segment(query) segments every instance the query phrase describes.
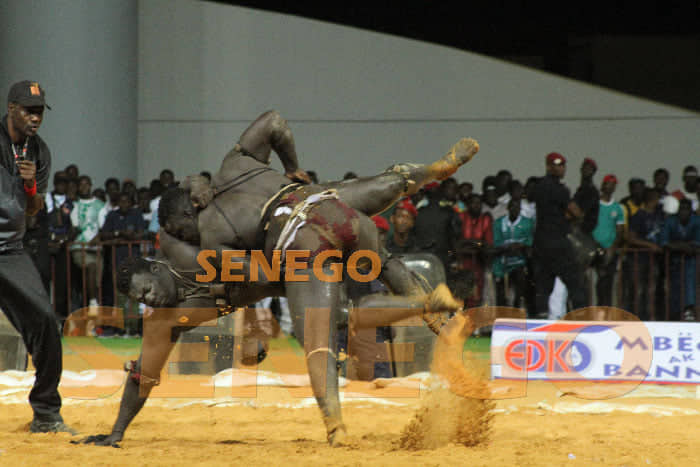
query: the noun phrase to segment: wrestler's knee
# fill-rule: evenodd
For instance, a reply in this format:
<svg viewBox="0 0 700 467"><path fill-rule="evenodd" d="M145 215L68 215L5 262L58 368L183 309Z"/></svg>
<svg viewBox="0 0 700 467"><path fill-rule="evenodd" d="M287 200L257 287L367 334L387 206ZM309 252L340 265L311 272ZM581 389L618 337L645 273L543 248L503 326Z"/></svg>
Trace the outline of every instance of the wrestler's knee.
<svg viewBox="0 0 700 467"><path fill-rule="evenodd" d="M280 112L274 109L266 111L263 115L264 119L272 126L286 125L286 122L280 113Z"/></svg>
<svg viewBox="0 0 700 467"><path fill-rule="evenodd" d="M290 130L287 122L277 110L271 110L265 113L268 126L271 132L273 140L280 141L291 136L291 130Z"/></svg>

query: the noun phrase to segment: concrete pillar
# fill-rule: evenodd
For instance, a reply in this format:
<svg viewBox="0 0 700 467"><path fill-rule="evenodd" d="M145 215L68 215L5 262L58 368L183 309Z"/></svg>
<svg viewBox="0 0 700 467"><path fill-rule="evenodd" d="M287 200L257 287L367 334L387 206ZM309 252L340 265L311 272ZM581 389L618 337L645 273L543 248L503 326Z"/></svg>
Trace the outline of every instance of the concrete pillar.
<svg viewBox="0 0 700 467"><path fill-rule="evenodd" d="M47 101L53 110L47 111L39 134L46 140L53 155L52 172L63 168L70 163L78 164L80 171L93 177L93 187L102 186L106 177L135 178L137 146L137 0L1 0L0 5L0 97L2 116L6 113L6 97L11 83L25 79L38 81L47 92Z"/></svg>

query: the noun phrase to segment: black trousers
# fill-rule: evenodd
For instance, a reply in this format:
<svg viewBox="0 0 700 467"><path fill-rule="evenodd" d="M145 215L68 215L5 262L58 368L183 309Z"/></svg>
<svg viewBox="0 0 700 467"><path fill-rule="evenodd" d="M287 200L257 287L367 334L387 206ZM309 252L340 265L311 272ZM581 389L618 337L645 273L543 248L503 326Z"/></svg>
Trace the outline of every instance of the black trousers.
<svg viewBox="0 0 700 467"><path fill-rule="evenodd" d="M600 264L596 266L597 274L598 276L596 284L597 304L599 306L613 306L613 289L617 268L618 256L614 255L609 262Z"/></svg>
<svg viewBox="0 0 700 467"><path fill-rule="evenodd" d="M574 310L587 307L583 270L579 265L570 244L566 243L558 243L552 246L535 246L533 253L533 262L536 298L536 315L541 318L547 318L549 309L548 300L554 286L555 277L559 277L566 286Z"/></svg>
<svg viewBox="0 0 700 467"><path fill-rule="evenodd" d="M69 313L67 305L67 299L69 291L67 289L67 276L66 272L69 264L67 258L66 247L62 246L57 252L50 257L53 261L55 274L54 275L54 289L55 313L57 318L61 320L61 322L65 321Z"/></svg>
<svg viewBox="0 0 700 467"><path fill-rule="evenodd" d="M496 278L496 291L497 305L519 308L523 301L527 309L529 308L528 297L528 281L526 267L522 266L509 272L508 276L510 288L514 291L513 302L508 304L507 297L507 292L505 285L505 277Z"/></svg>
<svg viewBox="0 0 700 467"><path fill-rule="evenodd" d="M51 307L48 296L38 272L28 254L22 250L11 250L0 253L0 306L8 319L21 335L28 351L31 355L36 372L35 382L29 398L35 417L43 421L63 421L60 415L61 399L58 390L62 369L62 347L57 322Z"/></svg>

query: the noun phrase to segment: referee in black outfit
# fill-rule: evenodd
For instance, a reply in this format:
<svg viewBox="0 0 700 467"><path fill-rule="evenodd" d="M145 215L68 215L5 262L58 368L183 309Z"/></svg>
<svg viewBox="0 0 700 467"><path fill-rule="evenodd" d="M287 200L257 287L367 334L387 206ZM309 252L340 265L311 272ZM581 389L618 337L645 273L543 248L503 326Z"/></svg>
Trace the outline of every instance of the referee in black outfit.
<svg viewBox="0 0 700 467"><path fill-rule="evenodd" d="M547 174L535 186L536 224L533 246L533 264L536 295L536 313L538 318L546 318L548 314L548 300L554 286L555 277L559 277L566 286L575 311L586 306L583 271L575 257L573 247L567 236L570 231L569 218L580 219L583 215L582 211L571 199L569 189L560 182L566 171L566 160L560 153L551 153L545 157Z"/></svg>
<svg viewBox="0 0 700 467"><path fill-rule="evenodd" d="M58 390L62 369L62 347L57 323L40 276L29 256L23 249L22 240L25 230L25 215L35 215L42 207L51 167L51 155L45 142L37 135L46 105L44 91L37 82L21 81L11 86L8 97L8 112L0 122L0 308L21 335L36 369L35 382L28 399L35 415L29 428L31 432L63 432L76 433L64 423L60 414L61 400Z"/></svg>

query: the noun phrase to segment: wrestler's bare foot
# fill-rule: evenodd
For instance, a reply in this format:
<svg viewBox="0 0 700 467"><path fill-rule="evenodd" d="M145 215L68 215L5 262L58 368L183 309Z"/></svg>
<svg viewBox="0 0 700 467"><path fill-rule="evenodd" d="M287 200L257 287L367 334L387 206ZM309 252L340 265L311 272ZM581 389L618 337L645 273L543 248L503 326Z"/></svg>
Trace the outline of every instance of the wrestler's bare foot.
<svg viewBox="0 0 700 467"><path fill-rule="evenodd" d="M443 180L455 173L460 166L470 161L479 149L479 145L474 139L468 138L463 138L455 144L447 154L437 161L428 165L409 163L402 163L391 166L387 171L401 174L404 178L406 184L403 195L412 195L418 192L421 187L427 183L436 180Z"/></svg>
<svg viewBox="0 0 700 467"><path fill-rule="evenodd" d="M426 297L423 318L430 329L436 334L440 334L440 330L448 321L448 312L458 312L463 306L463 303L454 298L448 287L444 283L439 285Z"/></svg>
<svg viewBox="0 0 700 467"><path fill-rule="evenodd" d="M452 147L448 153L439 160L432 164L428 167L430 175L433 179L443 180L449 177L455 173L459 167L470 161L479 150L479 145L477 141L471 138L462 138Z"/></svg>
<svg viewBox="0 0 700 467"><path fill-rule="evenodd" d="M442 328L438 339L448 345L464 342L469 335L471 335L474 330L474 326L472 321L466 313L459 312L452 317L446 325Z"/></svg>
<svg viewBox="0 0 700 467"><path fill-rule="evenodd" d="M348 438L345 425L341 425L332 430L328 432L327 437L329 444L333 447L339 447L348 445Z"/></svg>

